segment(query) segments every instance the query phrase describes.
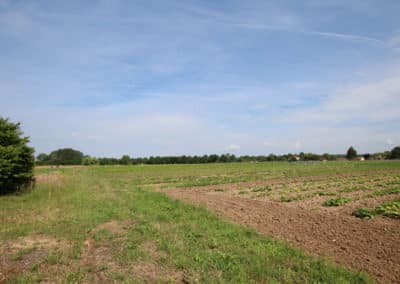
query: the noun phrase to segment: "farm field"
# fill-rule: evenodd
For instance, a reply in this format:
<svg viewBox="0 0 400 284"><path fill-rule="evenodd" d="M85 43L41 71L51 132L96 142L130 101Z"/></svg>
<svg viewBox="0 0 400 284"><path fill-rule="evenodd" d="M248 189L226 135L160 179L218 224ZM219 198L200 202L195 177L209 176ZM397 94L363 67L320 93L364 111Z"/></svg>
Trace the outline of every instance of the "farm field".
<svg viewBox="0 0 400 284"><path fill-rule="evenodd" d="M377 161L351 162L340 161L323 163L241 163L185 165L62 167L58 168L44 167L36 168L37 185L32 191L19 195L0 196L0 282L18 283L47 282L123 282L128 283L155 282L246 283L250 282L267 283L400 283L400 161Z"/></svg>

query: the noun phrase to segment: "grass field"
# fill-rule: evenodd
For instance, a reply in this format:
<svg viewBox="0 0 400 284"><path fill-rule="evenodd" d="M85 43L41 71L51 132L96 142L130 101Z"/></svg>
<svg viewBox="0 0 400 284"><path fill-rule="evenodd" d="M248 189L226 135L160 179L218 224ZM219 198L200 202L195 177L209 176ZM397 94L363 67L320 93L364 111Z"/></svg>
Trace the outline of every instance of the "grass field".
<svg viewBox="0 0 400 284"><path fill-rule="evenodd" d="M187 192L203 188L211 196L227 196L240 200L265 201L276 203L281 206L292 206L297 203L317 202L321 210L335 210L361 200L399 198L400 161L372 161L367 162L289 163L249 163L185 165L36 168L37 184L34 190L21 195L0 196L0 280L12 283L53 282L116 282L136 283L140 282L271 283L373 283L376 277L319 257L284 241L274 239L266 234L260 234L255 227L240 225L219 217L202 206L193 205L170 198L167 194L177 189ZM384 213L374 214L374 220L393 217L389 222L398 222L395 201L393 205L387 206L392 214L386 218ZM349 217L359 222L367 222L371 220L357 218L346 212ZM383 278L390 282L392 278Z"/></svg>

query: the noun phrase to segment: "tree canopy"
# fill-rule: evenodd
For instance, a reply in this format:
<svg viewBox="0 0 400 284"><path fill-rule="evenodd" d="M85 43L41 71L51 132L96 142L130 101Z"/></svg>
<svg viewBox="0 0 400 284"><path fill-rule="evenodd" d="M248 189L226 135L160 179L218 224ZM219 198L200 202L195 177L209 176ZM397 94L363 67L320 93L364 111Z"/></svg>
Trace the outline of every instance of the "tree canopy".
<svg viewBox="0 0 400 284"><path fill-rule="evenodd" d="M390 159L400 159L400 146L396 146L398 147L393 148L390 153Z"/></svg>
<svg viewBox="0 0 400 284"><path fill-rule="evenodd" d="M33 181L34 149L28 146L29 138L24 136L20 128L20 123L13 123L6 119L0 117L0 194L4 194L19 191L28 186Z"/></svg>
<svg viewBox="0 0 400 284"><path fill-rule="evenodd" d="M83 153L77 150L75 150L71 148L62 148L64 149L59 149L52 152L48 155L47 155L43 153L39 154L36 159L38 165L45 165L43 164L50 165L81 165L84 157Z"/></svg>
<svg viewBox="0 0 400 284"><path fill-rule="evenodd" d="M346 158L350 160L351 160L357 157L357 151L351 146L347 151Z"/></svg>

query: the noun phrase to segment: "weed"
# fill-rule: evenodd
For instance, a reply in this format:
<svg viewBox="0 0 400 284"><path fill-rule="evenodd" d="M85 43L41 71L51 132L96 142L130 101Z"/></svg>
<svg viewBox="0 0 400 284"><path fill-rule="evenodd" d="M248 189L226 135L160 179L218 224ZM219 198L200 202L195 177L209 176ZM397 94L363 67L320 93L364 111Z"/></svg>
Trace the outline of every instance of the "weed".
<svg viewBox="0 0 400 284"><path fill-rule="evenodd" d="M336 197L338 198L334 198L326 200L323 204L324 206L331 207L335 207L340 206L349 202L350 200L350 199L343 197Z"/></svg>
<svg viewBox="0 0 400 284"><path fill-rule="evenodd" d="M292 197L282 196L280 198L280 202L290 202L294 200Z"/></svg>
<svg viewBox="0 0 400 284"><path fill-rule="evenodd" d="M371 196L382 196L394 194L400 193L400 187L395 187L397 188L393 188L382 190L377 190L373 192Z"/></svg>
<svg viewBox="0 0 400 284"><path fill-rule="evenodd" d="M24 248L17 251L17 252L11 259L15 261L19 261L23 259L24 256L29 254L33 252L38 248L34 247L30 247L28 248Z"/></svg>
<svg viewBox="0 0 400 284"><path fill-rule="evenodd" d="M351 214L354 216L358 218L366 218L370 219L374 217L375 213L374 210L373 210L366 208L358 208Z"/></svg>
<svg viewBox="0 0 400 284"><path fill-rule="evenodd" d="M260 187L256 187L252 189L252 192L268 192L272 190L273 189L269 186L258 186Z"/></svg>
<svg viewBox="0 0 400 284"><path fill-rule="evenodd" d="M396 199L396 200L386 202L380 205L373 209L364 208L360 208L356 210L353 212L353 216L360 218L371 218L377 215L381 215L392 218L396 219L400 219L400 199Z"/></svg>

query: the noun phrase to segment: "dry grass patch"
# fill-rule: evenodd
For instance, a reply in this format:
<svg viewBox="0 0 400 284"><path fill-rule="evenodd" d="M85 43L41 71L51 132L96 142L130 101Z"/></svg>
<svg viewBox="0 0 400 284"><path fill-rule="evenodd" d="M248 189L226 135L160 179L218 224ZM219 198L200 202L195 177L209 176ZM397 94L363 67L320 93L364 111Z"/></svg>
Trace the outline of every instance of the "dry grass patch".
<svg viewBox="0 0 400 284"><path fill-rule="evenodd" d="M43 185L60 186L64 184L65 180L65 178L60 172L56 171L54 172L48 173L44 173L35 175L35 182L39 185Z"/></svg>

